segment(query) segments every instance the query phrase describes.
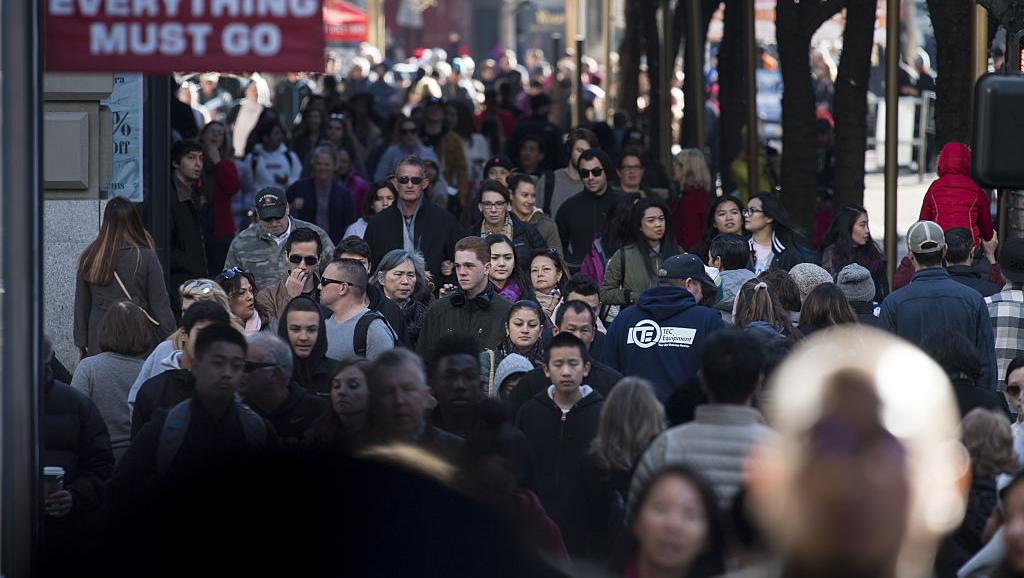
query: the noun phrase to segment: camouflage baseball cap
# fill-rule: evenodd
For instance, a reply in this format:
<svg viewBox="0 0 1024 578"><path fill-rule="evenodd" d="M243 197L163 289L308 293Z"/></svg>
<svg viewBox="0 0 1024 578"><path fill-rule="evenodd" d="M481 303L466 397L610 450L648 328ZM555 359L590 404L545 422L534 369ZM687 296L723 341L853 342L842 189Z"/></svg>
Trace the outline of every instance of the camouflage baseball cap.
<svg viewBox="0 0 1024 578"><path fill-rule="evenodd" d="M256 209L259 220L276 219L283 217L286 213L287 203L285 192L280 189L273 187L265 187L256 195Z"/></svg>

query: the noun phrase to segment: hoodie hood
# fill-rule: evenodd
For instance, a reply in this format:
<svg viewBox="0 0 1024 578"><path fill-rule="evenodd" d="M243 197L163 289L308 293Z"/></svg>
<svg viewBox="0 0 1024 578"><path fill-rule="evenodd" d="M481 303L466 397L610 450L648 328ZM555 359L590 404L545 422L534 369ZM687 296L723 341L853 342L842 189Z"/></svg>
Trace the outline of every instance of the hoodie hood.
<svg viewBox="0 0 1024 578"><path fill-rule="evenodd" d="M308 296L300 295L290 301L281 314L278 326L278 334L285 342L290 344L287 328L287 317L294 304L303 300L313 304L319 316L319 330L317 340L313 347L310 356L304 359L293 356L294 364L293 379L302 383L307 383L314 371L326 357L327 343L325 317L322 307L318 303Z"/></svg>
<svg viewBox="0 0 1024 578"><path fill-rule="evenodd" d="M937 174L940 177L950 174L955 174L969 176L971 155L970 149L965 145L961 143L948 143L942 149L937 162Z"/></svg>
<svg viewBox="0 0 1024 578"><path fill-rule="evenodd" d="M171 370L181 369L181 359L184 353L184 350L174 350L166 357L160 361L158 370L156 374Z"/></svg>
<svg viewBox="0 0 1024 578"><path fill-rule="evenodd" d="M770 323L763 321L754 321L744 326L743 330L753 336L764 345L777 341L785 341L789 339L782 331Z"/></svg>
<svg viewBox="0 0 1024 578"><path fill-rule="evenodd" d="M658 286L642 292L636 305L648 316L659 321L671 318L697 305L693 296L687 289L669 286Z"/></svg>

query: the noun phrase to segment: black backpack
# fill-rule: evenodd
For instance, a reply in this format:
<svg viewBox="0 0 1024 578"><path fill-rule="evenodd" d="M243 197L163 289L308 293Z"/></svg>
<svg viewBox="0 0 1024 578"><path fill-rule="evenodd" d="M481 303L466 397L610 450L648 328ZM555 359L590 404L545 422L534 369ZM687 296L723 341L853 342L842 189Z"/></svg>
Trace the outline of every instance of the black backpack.
<svg viewBox="0 0 1024 578"><path fill-rule="evenodd" d="M551 213L551 207L552 199L555 183L555 173L550 171L544 174L545 182L545 188L544 186L545 195L543 205L543 212L553 219L554 217Z"/></svg>
<svg viewBox="0 0 1024 578"><path fill-rule="evenodd" d="M378 312L373 310L369 310L360 317L354 331L354 340L353 345L355 355L361 357L365 358L367 350L367 340L369 327L375 320L379 320L383 322L392 336L393 341L398 344L397 334L385 317Z"/></svg>

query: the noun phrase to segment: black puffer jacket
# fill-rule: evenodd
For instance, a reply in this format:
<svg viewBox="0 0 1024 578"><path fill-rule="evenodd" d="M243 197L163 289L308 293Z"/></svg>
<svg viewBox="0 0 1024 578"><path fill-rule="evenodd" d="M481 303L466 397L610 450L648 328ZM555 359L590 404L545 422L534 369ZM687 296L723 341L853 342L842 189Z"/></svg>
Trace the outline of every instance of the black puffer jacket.
<svg viewBox="0 0 1024 578"><path fill-rule="evenodd" d="M92 401L68 385L51 378L44 388L43 409L41 432L43 444L40 462L42 466L59 466L65 469L64 488L72 494L74 502L70 516L76 516L97 510L104 501L104 487L113 472L114 458L106 425L100 413Z"/></svg>
<svg viewBox="0 0 1024 578"><path fill-rule="evenodd" d="M288 336L287 323L288 314L292 306L300 300L306 300L315 305L319 315L319 330L317 340L309 356L304 359L295 356L293 351L293 359L294 363L292 380L312 394L322 397L328 397L330 393L330 384L337 362L326 357L327 345L325 315L322 307L309 297L301 296L295 298L284 308L279 323L278 334L286 343L290 343Z"/></svg>
<svg viewBox="0 0 1024 578"><path fill-rule="evenodd" d="M602 395L593 389L575 404L568 413L563 414L545 390L540 392L519 409L514 424L523 432L530 443L534 455L538 494L549 516L561 527L570 524L571 491L578 487L578 477L581 471L580 462L585 457L596 434L603 401Z"/></svg>

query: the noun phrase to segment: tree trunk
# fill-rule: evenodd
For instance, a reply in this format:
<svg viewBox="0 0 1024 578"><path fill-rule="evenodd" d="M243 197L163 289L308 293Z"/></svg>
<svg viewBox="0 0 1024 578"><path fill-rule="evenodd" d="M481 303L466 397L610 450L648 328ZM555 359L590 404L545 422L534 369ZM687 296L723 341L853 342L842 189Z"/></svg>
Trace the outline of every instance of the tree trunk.
<svg viewBox="0 0 1024 578"><path fill-rule="evenodd" d="M928 0L927 4L936 39L936 96L935 111L936 145L938 149L948 142L969 143L971 138L973 81L971 68L971 3L945 0Z"/></svg>
<svg viewBox="0 0 1024 578"><path fill-rule="evenodd" d="M619 66L620 82L617 88L617 96L618 100L616 110L623 112L627 117L632 125L638 120L637 99L639 94L639 78L642 50L642 44L640 31L643 18L644 3L637 1L626 1L625 6L625 27L622 41L619 50L620 57Z"/></svg>
<svg viewBox="0 0 1024 578"><path fill-rule="evenodd" d="M725 0L725 6L723 39L718 53L719 93L720 100L719 143L719 166L724 192L728 194L734 191L737 185L733 178L729 169L731 163L739 156L744 145L740 134L745 123L747 106L745 55L746 31L744 11L745 0Z"/></svg>
<svg viewBox="0 0 1024 578"><path fill-rule="evenodd" d="M658 8L660 3L658 0L631 0L639 4L644 4L643 23L641 28L645 46L650 92L647 111L647 131L650 144L648 150L652 151L656 159L661 147L659 126L661 126L661 83L660 43L659 34L660 29Z"/></svg>
<svg viewBox="0 0 1024 578"><path fill-rule="evenodd" d="M706 43L707 33L713 15L722 0L701 0L701 45L702 49L700 55L691 55L687 39L687 46L683 53L684 84L683 89L684 95L689 95L691 78L684 73L689 70L691 59L695 56L699 58L703 69L704 57L704 47ZM681 121L680 144L685 147L694 147L696 142L696 136L688 126L688 116L693 113L704 114L704 94L697 102L691 103L686 99L684 109L684 115ZM677 17L675 21L679 22L678 13L682 12L684 17L679 25L688 31L689 25L687 6L689 2L699 0L679 0L677 7ZM688 37L684 33L677 46L681 45L682 40Z"/></svg>
<svg viewBox="0 0 1024 578"><path fill-rule="evenodd" d="M840 10L841 6L839 0L830 0L820 3L779 0L776 7L776 26L778 50L783 83L782 118L783 141L781 176L781 199L789 211L793 222L807 230L812 222L817 186L817 160L815 146L815 98L809 57L811 37L821 24Z"/></svg>
<svg viewBox="0 0 1024 578"><path fill-rule="evenodd" d="M870 60L873 41L876 5L874 0L848 0L843 37L843 49L835 84L834 107L836 125L835 138L835 158L834 206L863 205L865 154L867 138L867 87L870 70Z"/></svg>

